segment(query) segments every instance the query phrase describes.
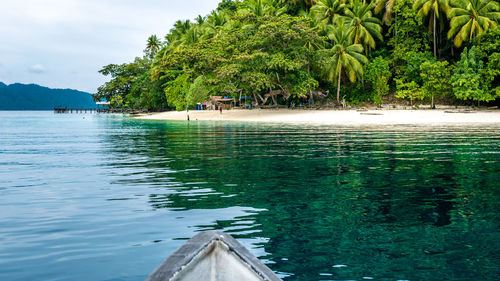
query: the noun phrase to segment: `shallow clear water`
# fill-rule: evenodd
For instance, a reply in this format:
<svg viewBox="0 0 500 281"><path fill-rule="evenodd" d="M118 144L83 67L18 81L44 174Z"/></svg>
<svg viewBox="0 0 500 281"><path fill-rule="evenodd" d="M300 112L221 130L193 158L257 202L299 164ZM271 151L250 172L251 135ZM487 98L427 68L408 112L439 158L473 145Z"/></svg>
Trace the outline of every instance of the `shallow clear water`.
<svg viewBox="0 0 500 281"><path fill-rule="evenodd" d="M339 127L244 123L139 121L110 115L54 114L50 112L0 112L0 280L143 280L171 253L197 232L210 229L224 230L234 236L285 280L494 280L499 276L500 244L500 126L436 127Z"/></svg>

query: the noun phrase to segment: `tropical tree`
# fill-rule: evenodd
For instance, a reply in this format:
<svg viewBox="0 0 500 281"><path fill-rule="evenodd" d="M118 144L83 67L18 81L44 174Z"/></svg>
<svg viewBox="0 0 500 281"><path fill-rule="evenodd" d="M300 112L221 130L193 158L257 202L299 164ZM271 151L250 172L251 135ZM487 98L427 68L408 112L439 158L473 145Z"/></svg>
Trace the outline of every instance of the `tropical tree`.
<svg viewBox="0 0 500 281"><path fill-rule="evenodd" d="M148 56L151 57L155 57L153 56L157 53L161 46L161 42L160 41L157 37L156 35L152 35L147 39L147 43L145 51Z"/></svg>
<svg viewBox="0 0 500 281"><path fill-rule="evenodd" d="M246 4L246 8L243 9L242 12L247 13L253 14L257 16L263 16L267 15L278 16L285 13L286 9L286 7L281 7L281 5L277 2L273 0L249 0Z"/></svg>
<svg viewBox="0 0 500 281"><path fill-rule="evenodd" d="M318 1L314 0L279 0L279 3L285 4L288 8L288 12L294 15L309 11L312 6Z"/></svg>
<svg viewBox="0 0 500 281"><path fill-rule="evenodd" d="M365 48L368 47L375 48L375 37L381 41L383 40L382 33L381 35L382 29L380 20L372 15L371 9L373 8L373 4L363 3L358 0L353 0L351 3L351 8L346 8L344 18L353 30L352 30L351 34L354 43L358 44L362 44Z"/></svg>
<svg viewBox="0 0 500 281"><path fill-rule="evenodd" d="M382 102L381 98L389 92L389 80L393 74L390 71L389 62L381 56L378 56L367 64L365 74L366 79L370 84L374 94L373 99L376 103L380 104Z"/></svg>
<svg viewBox="0 0 500 281"><path fill-rule="evenodd" d="M345 0L318 0L316 5L311 8L311 12L313 16L317 23L324 26L335 23L338 17L342 16L345 8Z"/></svg>
<svg viewBox="0 0 500 281"><path fill-rule="evenodd" d="M206 78L200 74L193 82L190 86L188 95L187 100L188 105L193 106L194 106L199 103L205 101L209 99L210 91L210 90L206 82Z"/></svg>
<svg viewBox="0 0 500 281"><path fill-rule="evenodd" d="M416 0L413 5L413 8L418 11L418 15L424 18L430 14L429 21L429 27L433 26L432 27L433 33L433 44L434 56L437 57L437 40L436 36L437 21L442 12L447 13L449 9L449 5L448 0Z"/></svg>
<svg viewBox="0 0 500 281"><path fill-rule="evenodd" d="M207 39L217 37L220 33L222 29L223 26L228 22L228 18L226 14L224 12L220 12L212 11L212 13L208 17L205 22L204 27L204 36L203 34L204 39Z"/></svg>
<svg viewBox="0 0 500 281"><path fill-rule="evenodd" d="M382 19L384 23L388 24L392 18L392 10L395 5L398 1L399 0L375 0L372 2L376 5L375 6L374 12L377 14L384 10L383 18Z"/></svg>
<svg viewBox="0 0 500 281"><path fill-rule="evenodd" d="M222 0L218 5L217 9L216 10L220 12L220 11L227 12L231 14L232 14L237 11L239 6L242 3L238 1L228 0Z"/></svg>
<svg viewBox="0 0 500 281"><path fill-rule="evenodd" d="M191 22L188 20L183 21L179 20L174 23L174 26L170 31L165 37L165 38L167 42L167 46L171 48L174 48L180 45L181 45L183 36L192 28Z"/></svg>
<svg viewBox="0 0 500 281"><path fill-rule="evenodd" d="M487 74L485 70L483 62L476 57L476 47L474 46L468 51L466 47L461 55L461 60L457 62L450 80L453 90L454 95L459 99L466 100L474 100L479 102L482 101L491 101L498 97L494 90L489 89L488 80L485 74Z"/></svg>
<svg viewBox="0 0 500 281"><path fill-rule="evenodd" d="M327 50L328 57L326 64L326 74L328 79L333 83L337 78L337 103L340 104L340 86L342 73L345 73L351 82L355 82L356 78L363 75L363 64L368 62L367 58L362 54L363 50L362 45L353 43L350 33L350 27L344 24L344 22L339 20L335 26L329 26L328 31L328 37L334 44L331 49Z"/></svg>
<svg viewBox="0 0 500 281"><path fill-rule="evenodd" d="M293 5L297 6L298 5L302 5L309 8L313 6L317 1L315 0L279 0L279 2L284 3L285 3L288 5Z"/></svg>
<svg viewBox="0 0 500 281"><path fill-rule="evenodd" d="M396 83L396 89L395 97L400 98L409 98L410 100L410 106L413 106L413 101L417 99L421 99L425 98L425 96L424 92L419 84L414 81L408 82L405 83L403 79L395 79Z"/></svg>
<svg viewBox="0 0 500 281"><path fill-rule="evenodd" d="M202 32L200 27L193 27L186 32L181 39L181 44L184 45L190 46L201 41L202 39Z"/></svg>
<svg viewBox="0 0 500 281"><path fill-rule="evenodd" d="M423 93L425 97L431 97L431 108L435 108L434 101L435 97L443 96L449 93L451 87L449 83L450 79L450 70L448 66L448 61L443 61L431 62L425 61L420 66L420 76L422 77L423 85Z"/></svg>
<svg viewBox="0 0 500 281"><path fill-rule="evenodd" d="M464 41L472 41L477 36L487 31L491 28L495 29L498 25L498 21L500 20L500 11L499 13L500 6L498 1L490 0L451 0L451 4L452 8L449 12L450 22L450 29L448 33L448 39L454 38L453 41L455 46L460 47Z"/></svg>

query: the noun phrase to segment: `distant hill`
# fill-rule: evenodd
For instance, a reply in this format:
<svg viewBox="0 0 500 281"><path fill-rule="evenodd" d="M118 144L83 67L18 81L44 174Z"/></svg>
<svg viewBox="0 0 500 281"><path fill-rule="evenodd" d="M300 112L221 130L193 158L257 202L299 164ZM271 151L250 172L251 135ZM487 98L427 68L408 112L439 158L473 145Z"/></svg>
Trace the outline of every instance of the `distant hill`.
<svg viewBox="0 0 500 281"><path fill-rule="evenodd" d="M90 94L85 92L69 89L53 89L34 84L21 84L17 83L9 85L0 82L0 110L51 110L55 107L82 108L95 108L97 107Z"/></svg>

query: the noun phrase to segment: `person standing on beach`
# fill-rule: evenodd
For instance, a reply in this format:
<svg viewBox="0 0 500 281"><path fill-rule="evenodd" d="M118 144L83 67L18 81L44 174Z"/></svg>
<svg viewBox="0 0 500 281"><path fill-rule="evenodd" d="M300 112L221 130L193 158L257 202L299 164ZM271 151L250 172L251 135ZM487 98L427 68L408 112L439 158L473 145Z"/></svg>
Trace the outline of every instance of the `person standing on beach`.
<svg viewBox="0 0 500 281"><path fill-rule="evenodd" d="M223 111L222 106L223 105L219 105L219 110L221 115L222 113L222 109Z"/></svg>

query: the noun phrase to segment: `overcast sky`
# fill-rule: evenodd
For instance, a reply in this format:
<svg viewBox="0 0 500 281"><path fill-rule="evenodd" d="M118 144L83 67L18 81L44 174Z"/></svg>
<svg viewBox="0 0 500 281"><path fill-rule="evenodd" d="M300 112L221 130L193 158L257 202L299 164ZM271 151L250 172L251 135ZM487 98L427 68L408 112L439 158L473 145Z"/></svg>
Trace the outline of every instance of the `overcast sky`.
<svg viewBox="0 0 500 281"><path fill-rule="evenodd" d="M216 8L219 0L58 0L0 0L0 81L9 84L17 82L24 83L34 83L54 88L71 88L93 93L107 79L97 72L102 66L112 63L121 63L128 62L141 55L146 43L147 37L155 33L162 40L177 19L193 19L198 15L205 15Z"/></svg>

